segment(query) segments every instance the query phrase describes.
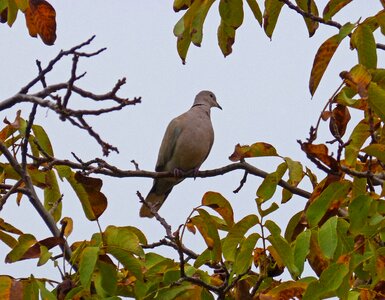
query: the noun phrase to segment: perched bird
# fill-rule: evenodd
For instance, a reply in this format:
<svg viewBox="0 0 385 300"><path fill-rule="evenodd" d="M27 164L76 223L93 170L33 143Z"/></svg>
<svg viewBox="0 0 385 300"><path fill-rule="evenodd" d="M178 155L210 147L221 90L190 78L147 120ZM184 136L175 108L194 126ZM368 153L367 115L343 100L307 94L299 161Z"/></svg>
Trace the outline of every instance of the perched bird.
<svg viewBox="0 0 385 300"><path fill-rule="evenodd" d="M190 171L198 172L199 168L208 156L214 141L214 133L210 117L210 110L213 106L222 109L217 102L215 95L209 91L201 91L196 96L192 107L186 112L172 120L167 128L161 144L155 170L159 172L165 171L174 172L174 178L155 178L151 189L145 200L151 206L153 210L158 211L175 185L179 183L184 179L179 176ZM140 210L140 216L145 217L152 218L153 215L147 206L143 204Z"/></svg>

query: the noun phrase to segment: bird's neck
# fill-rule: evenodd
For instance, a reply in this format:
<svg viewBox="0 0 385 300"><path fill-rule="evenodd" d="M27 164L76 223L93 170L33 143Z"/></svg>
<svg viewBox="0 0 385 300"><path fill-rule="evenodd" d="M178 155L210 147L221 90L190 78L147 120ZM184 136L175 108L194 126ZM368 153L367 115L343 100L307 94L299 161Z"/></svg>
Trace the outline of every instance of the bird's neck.
<svg viewBox="0 0 385 300"><path fill-rule="evenodd" d="M192 109L197 109L202 110L206 113L209 118L210 116L210 107L207 105L201 103L197 103L192 106Z"/></svg>

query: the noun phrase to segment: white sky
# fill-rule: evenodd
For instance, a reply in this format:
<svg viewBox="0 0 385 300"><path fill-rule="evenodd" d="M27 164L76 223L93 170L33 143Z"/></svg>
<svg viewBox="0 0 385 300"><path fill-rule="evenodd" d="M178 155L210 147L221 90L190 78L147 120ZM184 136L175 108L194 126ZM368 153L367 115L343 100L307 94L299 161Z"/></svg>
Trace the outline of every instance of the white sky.
<svg viewBox="0 0 385 300"><path fill-rule="evenodd" d="M315 169L301 151L296 141L307 137L310 126L315 124L322 107L341 82L338 75L342 70L348 70L357 62L356 53L348 50L348 39L339 47L312 101L308 89L308 80L315 53L323 41L338 31L334 28L321 25L315 36L309 40L303 18L284 6L271 42L266 36L245 5L245 22L237 32L233 53L225 59L217 46L216 33L220 21L216 2L213 6L205 22L202 48L190 47L186 65L182 65L176 51L176 40L172 32L174 25L182 15L172 12L172 1L72 1L51 1L57 12L57 39L54 47L45 46L41 41L28 36L23 15L19 14L14 27L0 26L2 42L0 66L0 99L5 99L13 95L37 74L35 59L41 60L44 65L62 49L68 49L96 34L96 38L88 50L93 51L105 46L108 50L93 59L81 59L79 73L87 70L87 76L76 84L95 92L107 92L120 77L127 77L127 83L120 92L121 97L141 96L143 103L103 117L89 120L102 137L121 150L119 155L112 153L107 160L123 169L134 169L130 161L134 158L142 170L153 170L165 128L171 119L189 109L197 92L207 88L215 93L224 111L212 110L212 117L215 133L215 141L210 155L200 170L222 167L230 163L228 158L237 143L246 144L262 141L273 144L280 155L289 157ZM192 208L199 205L203 193L210 190L219 192L231 201L237 221L248 214L257 212L254 200L256 190L261 180L251 176L239 194L232 193L243 176L243 170L214 178L186 180L175 188L159 212L175 229L186 219ZM104 179L103 191L109 202L107 210L100 219L102 225L135 225L147 235L149 242L159 241L165 234L156 220L140 219L138 213L140 205L135 194L138 189L145 196L152 185L152 178ZM53 113L40 109L37 122L45 127L51 137L56 157L71 158L71 150L85 161L102 155L100 147L84 133L59 120ZM40 239L48 237L49 232L26 198L18 208L10 198L0 214L1 218ZM74 217L74 231L68 242L90 239L92 233L98 231L97 225L85 218L78 200L64 182L63 216ZM0 274L9 274L19 278L32 274L59 279L59 273L48 264L36 270L36 261L11 264L0 263ZM348 20L356 21L380 10L380 1L355 0L344 13L339 13L334 19L342 24ZM282 206L273 216L283 229L291 215L303 208L305 200L295 196L288 204ZM67 58L47 78L48 85L68 80L71 61ZM272 171L282 162L278 159L261 159L247 160L263 170ZM22 105L0 114L1 121L5 117L12 120L17 109L22 109L23 115L27 119L30 105ZM197 252L203 248L202 237L196 236L185 241ZM1 261L9 250L7 246L0 242ZM175 257L173 250L161 249L162 253ZM383 65L384 53L379 51L379 66ZM73 97L69 105L85 100ZM280 189L273 199L280 203ZM322 10L327 1L318 1Z"/></svg>

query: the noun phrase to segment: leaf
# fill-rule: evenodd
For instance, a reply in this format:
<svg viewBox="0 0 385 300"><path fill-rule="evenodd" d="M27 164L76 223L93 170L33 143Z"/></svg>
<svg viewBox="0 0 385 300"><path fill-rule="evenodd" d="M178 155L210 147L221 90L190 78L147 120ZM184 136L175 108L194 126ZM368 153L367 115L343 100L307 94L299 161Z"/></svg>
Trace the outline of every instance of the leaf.
<svg viewBox="0 0 385 300"><path fill-rule="evenodd" d="M256 215L248 215L238 222L232 227L227 235L223 240L222 249L223 255L227 261L235 261L236 253L237 248L240 242L243 240L246 233L249 229L258 224L259 220Z"/></svg>
<svg viewBox="0 0 385 300"><path fill-rule="evenodd" d="M8 253L5 259L6 264L7 263L12 263L17 261L21 259L30 247L31 247L37 242L34 236L30 234L23 234L19 236L17 245Z"/></svg>
<svg viewBox="0 0 385 300"><path fill-rule="evenodd" d="M383 162L385 162L385 145L383 144L372 144L361 150L365 153L371 156L377 157L377 158Z"/></svg>
<svg viewBox="0 0 385 300"><path fill-rule="evenodd" d="M310 204L306 211L306 216L309 223L310 227L313 227L317 225L331 206L333 202L338 202L345 198L347 194L351 188L351 182L346 180L334 182L327 186L325 190Z"/></svg>
<svg viewBox="0 0 385 300"><path fill-rule="evenodd" d="M103 239L108 249L112 248L116 248L126 252L132 253L144 258L144 252L142 248L139 243L139 239L137 235L129 228L110 225L106 229L103 234Z"/></svg>
<svg viewBox="0 0 385 300"><path fill-rule="evenodd" d="M0 219L0 229L10 233L16 234L20 235L24 233L23 232L12 225L6 222L1 218Z"/></svg>
<svg viewBox="0 0 385 300"><path fill-rule="evenodd" d="M300 182L304 176L303 168L300 162L296 161L294 161L288 157L286 157L284 158L287 164L289 171L289 183L293 186L297 186Z"/></svg>
<svg viewBox="0 0 385 300"><path fill-rule="evenodd" d="M368 89L368 101L370 106L373 110L381 119L383 122L385 119L385 103L383 100L385 96L385 89L384 89L380 87L376 84L377 83L371 82Z"/></svg>
<svg viewBox="0 0 385 300"><path fill-rule="evenodd" d="M26 22L29 32L30 36L35 37L39 35L43 42L47 45L53 45L56 39L56 14L55 10L47 1L43 0L30 0L30 6L25 10L25 14Z"/></svg>
<svg viewBox="0 0 385 300"><path fill-rule="evenodd" d="M337 263L331 265L321 274L319 282L317 281L310 283L303 297L303 300L323 299L331 296L330 292L335 292L340 286L342 284L345 277L348 274L349 270L348 266L344 263Z"/></svg>
<svg viewBox="0 0 385 300"><path fill-rule="evenodd" d="M7 18L7 24L11 27L15 21L17 17L18 9L17 5L15 1L16 0L8 0L8 4L7 13L8 11Z"/></svg>
<svg viewBox="0 0 385 300"><path fill-rule="evenodd" d="M318 237L318 242L322 252L326 258L330 259L333 258L335 251L337 247L338 238L337 235L337 217L333 217L329 219L321 226L319 230Z"/></svg>
<svg viewBox="0 0 385 300"><path fill-rule="evenodd" d="M235 29L232 27L228 25L221 20L221 22L218 28L218 33L217 31L218 39L218 44L222 52L225 57L232 53L232 45L234 44L235 38Z"/></svg>
<svg viewBox="0 0 385 300"><path fill-rule="evenodd" d="M324 42L320 47L316 53L311 72L309 86L310 92L312 96L313 96L325 71L333 56L339 45L344 38L353 30L354 26L353 24L347 23L341 28L339 33L331 37Z"/></svg>
<svg viewBox="0 0 385 300"><path fill-rule="evenodd" d="M262 209L262 203L259 203L258 207L258 211L262 218L270 214L278 209L279 207L277 203L273 202L267 209ZM257 197L257 204L259 199Z"/></svg>
<svg viewBox="0 0 385 300"><path fill-rule="evenodd" d="M79 273L80 281L84 289L89 289L91 284L92 275L94 271L98 258L100 250L100 248L98 247L86 247L82 252L80 259L79 269Z"/></svg>
<svg viewBox="0 0 385 300"><path fill-rule="evenodd" d="M323 18L326 22L327 21L331 20L333 16L345 6L353 0L330 0L323 10Z"/></svg>
<svg viewBox="0 0 385 300"><path fill-rule="evenodd" d="M275 229L276 225L272 222L266 222L265 225L267 227L271 234L268 239L271 244L280 257L284 264L288 269L292 277L295 278L299 275L299 270L294 262L294 253L286 239L283 238L280 234L280 232Z"/></svg>
<svg viewBox="0 0 385 300"><path fill-rule="evenodd" d="M62 226L62 228L63 236L68 237L72 233L73 229L73 222L72 218L68 217L64 217L60 222L60 223Z"/></svg>
<svg viewBox="0 0 385 300"><path fill-rule="evenodd" d="M46 132L42 126L38 125L32 125L32 130L34 134L36 143L37 143L44 153L42 153L44 158L45 155L43 154L48 154L48 155L53 157L54 155L53 149L49 138Z"/></svg>
<svg viewBox="0 0 385 300"><path fill-rule="evenodd" d="M318 144L318 145L307 143L302 143L301 147L302 149L308 156L313 157L319 160L329 167L333 170L337 170L339 169L338 162L331 156L329 156L328 152L328 148L323 144Z"/></svg>
<svg viewBox="0 0 385 300"><path fill-rule="evenodd" d="M61 218L62 205L61 202L62 195L57 181L55 172L52 170L47 170L45 178L45 182L47 186L44 190L44 206L46 210L50 212L56 222Z"/></svg>
<svg viewBox="0 0 385 300"><path fill-rule="evenodd" d="M264 30L267 36L271 39L280 13L284 3L278 0L265 0L265 8L263 16L263 24Z"/></svg>
<svg viewBox="0 0 385 300"><path fill-rule="evenodd" d="M202 205L207 206L215 210L218 214L222 216L229 228L233 226L234 225L234 221L233 210L230 203L219 193L213 192L206 192L203 197L202 200Z"/></svg>
<svg viewBox="0 0 385 300"><path fill-rule="evenodd" d="M88 219L92 221L98 219L105 210L107 206L107 199L104 194L100 192L102 185L102 180L98 178L87 177L82 175L79 173L74 173L69 167L65 166L55 166L58 173L61 178L65 178L70 184L77 195L82 205L84 213Z"/></svg>
<svg viewBox="0 0 385 300"><path fill-rule="evenodd" d="M282 282L277 286L265 293L260 296L260 299L272 300L279 299L301 299L302 296L308 285L309 284L303 281L285 281L287 282Z"/></svg>
<svg viewBox="0 0 385 300"><path fill-rule="evenodd" d="M37 266L41 266L45 264L52 256L52 253L48 251L47 247L43 246L40 246L40 256L38 261Z"/></svg>
<svg viewBox="0 0 385 300"><path fill-rule="evenodd" d="M1 230L0 231L0 241L4 242L5 244L11 248L14 248L16 246L17 242L17 240L15 238Z"/></svg>
<svg viewBox="0 0 385 300"><path fill-rule="evenodd" d="M17 7L18 5L19 10L24 11L25 11L25 9L29 7L29 0L15 0Z"/></svg>
<svg viewBox="0 0 385 300"><path fill-rule="evenodd" d="M342 72L340 75L347 87L348 87L354 92L352 93L357 93L363 98L367 98L368 94L368 88L370 83L372 79L372 75L371 74L366 67L360 64L359 64L355 66L348 72Z"/></svg>
<svg viewBox="0 0 385 300"><path fill-rule="evenodd" d="M13 279L9 276L4 275L0 275L0 299L9 300L13 299L11 297L12 291Z"/></svg>
<svg viewBox="0 0 385 300"><path fill-rule="evenodd" d="M95 287L97 294L103 297L107 297L115 294L118 286L116 266L114 264L110 263L100 260L98 260L96 267L98 272L95 272L95 276L94 281Z"/></svg>
<svg viewBox="0 0 385 300"><path fill-rule="evenodd" d="M311 14L318 17L319 13L318 14L318 9L314 0L309 1L307 0L296 0L296 2L299 8L306 12L311 12ZM308 29L309 35L309 37L312 37L318 28L319 27L319 23L310 19L311 18L304 17L304 20ZM310 2L310 10L308 6L308 5Z"/></svg>
<svg viewBox="0 0 385 300"><path fill-rule="evenodd" d="M267 175L259 187L256 193L258 197L264 199L262 200L267 200L271 199L275 192L278 184L279 180L281 180L287 169L287 163L282 163L277 167L276 171Z"/></svg>
<svg viewBox="0 0 385 300"><path fill-rule="evenodd" d="M239 252L237 255L233 265L233 271L237 274L243 274L250 268L253 261L253 251L257 242L260 237L259 233L254 233L250 235L241 243Z"/></svg>
<svg viewBox="0 0 385 300"><path fill-rule="evenodd" d="M241 26L244 17L243 6L243 0L220 0L219 5L219 11L222 21L227 25L235 29L236 29Z"/></svg>
<svg viewBox="0 0 385 300"><path fill-rule="evenodd" d="M299 277L302 273L304 268L304 264L307 256L310 250L310 246L311 232L310 230L305 230L298 235L295 241L293 249L294 261L294 263L298 270L298 275ZM286 232L285 235L286 237Z"/></svg>
<svg viewBox="0 0 385 300"><path fill-rule="evenodd" d="M163 300L176 299L187 291L195 288L193 286L189 284L181 284L181 285L170 287L169 286L164 288L159 289L156 294L155 300Z"/></svg>
<svg viewBox="0 0 385 300"><path fill-rule="evenodd" d="M230 160L235 162L241 160L245 158L252 157L274 156L278 156L276 149L271 145L267 143L262 142L259 142L255 143L250 146L246 145L242 146L239 144L236 145L233 153L229 158Z"/></svg>
<svg viewBox="0 0 385 300"><path fill-rule="evenodd" d="M351 38L351 47L357 49L359 63L363 65L368 69L372 68L376 68L377 64L377 55L376 44L375 39L373 35L373 32L369 26L363 23L358 25L356 29L353 32Z"/></svg>
<svg viewBox="0 0 385 300"><path fill-rule="evenodd" d="M370 127L367 120L363 118L356 126L353 130L351 135L349 138L350 142L345 148L345 161L344 161L347 166L354 167L356 164L358 155L361 148L370 135Z"/></svg>
<svg viewBox="0 0 385 300"><path fill-rule="evenodd" d="M247 0L247 2L254 16L260 25L262 26L262 13L258 4L256 0Z"/></svg>
<svg viewBox="0 0 385 300"><path fill-rule="evenodd" d="M201 3L192 20L190 32L191 41L192 41L194 45L199 46L200 46L203 38L203 24L210 8L214 2L216 0L208 0L206 1L201 1Z"/></svg>
<svg viewBox="0 0 385 300"><path fill-rule="evenodd" d="M330 119L329 127L330 131L334 137L339 139L342 138L345 133L347 126L348 122L349 122L351 117L349 111L347 107L339 104L337 104L337 106L333 109L331 118Z"/></svg>
<svg viewBox="0 0 385 300"><path fill-rule="evenodd" d="M173 7L173 8L175 12L179 12L179 11L187 9L191 6L191 2L193 2L193 0L174 0Z"/></svg>
<svg viewBox="0 0 385 300"><path fill-rule="evenodd" d="M362 230L368 221L368 216L370 207L373 201L372 198L367 195L360 195L352 200L348 208L350 223L349 231L355 235L361 234Z"/></svg>
<svg viewBox="0 0 385 300"><path fill-rule="evenodd" d="M196 216L190 219L192 223L196 226L204 239L207 246L212 251L212 255L213 255L211 259L216 262L220 260L222 253L222 249L219 234L211 215L206 212L206 211L202 209L198 209L199 216Z"/></svg>

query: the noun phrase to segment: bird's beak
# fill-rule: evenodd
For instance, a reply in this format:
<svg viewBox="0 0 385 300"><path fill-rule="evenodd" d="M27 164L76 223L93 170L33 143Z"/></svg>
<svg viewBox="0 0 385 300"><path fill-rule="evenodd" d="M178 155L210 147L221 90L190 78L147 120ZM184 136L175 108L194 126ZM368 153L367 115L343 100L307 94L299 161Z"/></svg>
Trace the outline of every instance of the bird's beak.
<svg viewBox="0 0 385 300"><path fill-rule="evenodd" d="M221 106L217 103L216 102L217 106L216 107L222 110L223 110Z"/></svg>

